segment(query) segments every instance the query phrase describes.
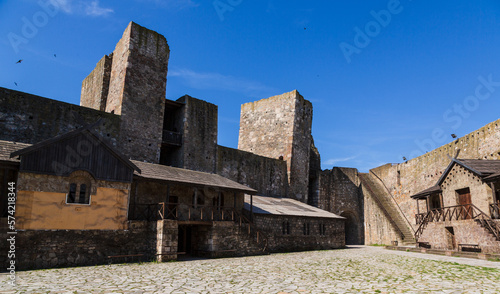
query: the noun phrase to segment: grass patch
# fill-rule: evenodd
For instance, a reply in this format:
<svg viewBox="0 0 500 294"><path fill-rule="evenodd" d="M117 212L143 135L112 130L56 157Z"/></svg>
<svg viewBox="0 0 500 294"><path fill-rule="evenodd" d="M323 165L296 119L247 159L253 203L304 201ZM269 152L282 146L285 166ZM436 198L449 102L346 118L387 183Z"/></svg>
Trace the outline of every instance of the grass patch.
<svg viewBox="0 0 500 294"><path fill-rule="evenodd" d="M374 243L376 244L372 244L369 246L379 247L381 247L390 246L385 244L380 244Z"/></svg>

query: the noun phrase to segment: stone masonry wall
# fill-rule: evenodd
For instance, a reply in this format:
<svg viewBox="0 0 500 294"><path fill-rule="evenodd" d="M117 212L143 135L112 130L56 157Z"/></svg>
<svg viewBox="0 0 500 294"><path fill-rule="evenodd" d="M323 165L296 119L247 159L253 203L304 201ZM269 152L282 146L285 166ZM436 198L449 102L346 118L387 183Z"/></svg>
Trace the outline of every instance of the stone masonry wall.
<svg viewBox="0 0 500 294"><path fill-rule="evenodd" d="M309 166L311 142L312 104L306 100L295 90L278 96L242 105L241 112L239 138L238 149L264 156L277 159L282 157L287 163L289 187L288 196L303 202L307 202L309 174Z"/></svg>
<svg viewBox="0 0 500 294"><path fill-rule="evenodd" d="M177 259L178 243L178 225L177 221L169 220L158 220L156 225L157 231L157 237L156 252L158 255L157 260L161 262Z"/></svg>
<svg viewBox="0 0 500 294"><path fill-rule="evenodd" d="M366 245L381 244L388 245L392 244L392 241L397 241L402 243L403 241L399 234L397 234L393 226L386 217L384 213L366 188L363 186L364 204L364 242Z"/></svg>
<svg viewBox="0 0 500 294"><path fill-rule="evenodd" d="M184 124L181 132L183 137L182 150L179 155L181 156L182 167L188 169L204 172L215 173L216 166L217 146L218 124L218 106L186 95L176 101L185 103L184 112L182 119Z"/></svg>
<svg viewBox="0 0 500 294"><path fill-rule="evenodd" d="M107 256L139 254L145 254L144 259L153 260L155 256L156 242L156 223L151 223L136 221L129 223L129 230L115 230L111 231L101 230L87 230L83 231L67 230L36 230L18 231L16 238L16 262L18 270L26 270L59 267L86 266L109 263ZM8 261L5 259L7 247L0 248L0 261L2 265ZM0 246L5 246L7 242L0 242ZM6 234L0 234L0 236L5 235L5 241L7 238Z"/></svg>
<svg viewBox="0 0 500 294"><path fill-rule="evenodd" d="M268 236L269 240L269 250L272 252L286 252L312 250L333 249L342 248L345 246L344 223L344 219L309 218L303 217L267 215L254 214L254 224ZM304 224L309 224L309 235L304 234ZM320 232L320 224L324 225L325 231L324 236ZM287 227L289 222L290 234L288 234ZM286 233L282 232L284 224Z"/></svg>
<svg viewBox="0 0 500 294"><path fill-rule="evenodd" d="M82 83L82 89L81 94L80 105L86 107L91 108L102 111L106 111L106 106L110 80L112 61L112 54L108 55L105 55L97 64L94 70L86 77Z"/></svg>
<svg viewBox="0 0 500 294"><path fill-rule="evenodd" d="M258 191L259 195L263 195L277 197L285 197L287 194L288 181L287 180L286 162L282 160L264 157L240 150L218 146L217 159L217 174L237 182L241 184L246 185Z"/></svg>
<svg viewBox="0 0 500 294"><path fill-rule="evenodd" d="M247 256L250 255L259 255L264 253L263 251L253 239L234 222L213 222L213 226L203 226L193 227L193 242L195 254L199 256L214 257Z"/></svg>
<svg viewBox="0 0 500 294"><path fill-rule="evenodd" d="M125 31L122 38L118 43L113 53L113 58L110 81L109 91L107 99L106 111L121 115L120 138L119 137L122 152L133 159L155 163L159 162L160 149L162 141L163 118L165 106L166 78L168 69L169 47L164 36L131 22Z"/></svg>
<svg viewBox="0 0 500 294"><path fill-rule="evenodd" d="M346 217L346 229L349 228L349 233L353 235L347 237L353 244L364 244L364 214L363 208L364 204L363 194L360 188L360 182L357 169L349 168L334 167L332 170L319 171L319 196L318 207L324 210Z"/></svg>
<svg viewBox="0 0 500 294"><path fill-rule="evenodd" d="M81 127L88 124L94 123L102 117L105 121L96 130L101 136L107 139L116 147L117 143L116 138L118 137L120 126L120 117L116 115L84 107L12 90L4 88L0 88L0 140L14 141L32 144L58 136Z"/></svg>
<svg viewBox="0 0 500 294"><path fill-rule="evenodd" d="M415 228L415 215L417 211L416 201L410 198L410 196L430 187L435 185L450 162L450 160L447 155L454 157L458 149L460 149L459 158L470 159L500 159L500 120L497 120L467 135L418 157L403 163L393 165L389 164L370 170L380 177L392 193L395 199L410 222Z"/></svg>
<svg viewBox="0 0 500 294"><path fill-rule="evenodd" d="M455 164L450 172L441 186L444 205L446 207L458 205L460 204L456 191L465 188L469 188L471 196L471 203L489 216L489 204L493 203L493 197L490 186L482 181L480 178L468 170L457 164ZM426 212L426 208L420 208L422 212Z"/></svg>
<svg viewBox="0 0 500 294"><path fill-rule="evenodd" d="M419 239L420 242L429 242L432 249L451 250L457 250L458 244L478 244L481 248L483 253L500 253L500 241L496 241L493 235L492 235L475 221L473 220L455 220L457 221L437 222L429 223L423 232L422 236ZM451 240L452 240L446 227L452 228L455 236L455 244L453 245Z"/></svg>

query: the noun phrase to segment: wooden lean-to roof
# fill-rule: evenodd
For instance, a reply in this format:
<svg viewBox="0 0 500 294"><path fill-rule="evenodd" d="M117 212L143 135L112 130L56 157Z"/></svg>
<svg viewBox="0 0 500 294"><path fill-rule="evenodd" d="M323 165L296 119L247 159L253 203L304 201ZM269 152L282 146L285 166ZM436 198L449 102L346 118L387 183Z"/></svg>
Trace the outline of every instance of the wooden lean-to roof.
<svg viewBox="0 0 500 294"><path fill-rule="evenodd" d="M246 194L244 208L249 211L251 210L255 214L287 216L313 217L318 218L324 218L343 219L345 218L335 214L309 205L293 199L285 198L278 198L262 196L254 196L251 202L250 196ZM250 207L252 203L253 208Z"/></svg>
<svg viewBox="0 0 500 294"><path fill-rule="evenodd" d="M247 193L254 194L258 191L228 179L216 174L212 174L167 166L142 162L133 160L131 161L140 168L141 172L135 172L134 175L136 179L155 180L170 183L186 185L198 187L214 187L229 190Z"/></svg>

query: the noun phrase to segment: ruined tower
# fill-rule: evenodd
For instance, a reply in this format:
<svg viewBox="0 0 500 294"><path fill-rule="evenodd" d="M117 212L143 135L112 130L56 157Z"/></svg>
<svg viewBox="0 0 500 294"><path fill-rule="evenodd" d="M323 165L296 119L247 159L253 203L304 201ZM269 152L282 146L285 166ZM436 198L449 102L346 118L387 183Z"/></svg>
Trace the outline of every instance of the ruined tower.
<svg viewBox="0 0 500 294"><path fill-rule="evenodd" d="M254 153L263 156L285 160L287 165L289 187L287 196L307 203L308 197L310 152L312 140L311 132L312 118L312 104L301 96L297 90L291 92L254 102L242 105L241 110L240 127L238 149Z"/></svg>
<svg viewBox="0 0 500 294"><path fill-rule="evenodd" d="M166 80L168 68L169 47L164 36L131 22L126 29L121 39L116 46L114 52L108 56L103 57L89 76L83 81L82 88L81 105L119 115L121 116L118 144L120 148L128 157L138 160L159 163L165 107Z"/></svg>

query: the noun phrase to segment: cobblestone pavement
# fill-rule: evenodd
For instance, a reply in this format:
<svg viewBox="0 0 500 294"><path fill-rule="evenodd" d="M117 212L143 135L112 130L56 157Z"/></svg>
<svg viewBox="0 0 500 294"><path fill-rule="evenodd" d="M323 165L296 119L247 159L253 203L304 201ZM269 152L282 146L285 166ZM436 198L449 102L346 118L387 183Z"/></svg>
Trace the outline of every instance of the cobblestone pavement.
<svg viewBox="0 0 500 294"><path fill-rule="evenodd" d="M459 263L463 258L446 258L454 262L427 259L433 256L415 253L399 252L372 247L358 247L342 250L305 252L252 257L160 263L133 264L30 271L17 273L17 285L14 289L7 284L7 275L0 275L0 293L432 293L500 293L500 274L499 263L481 261L482 266L472 266Z"/></svg>

